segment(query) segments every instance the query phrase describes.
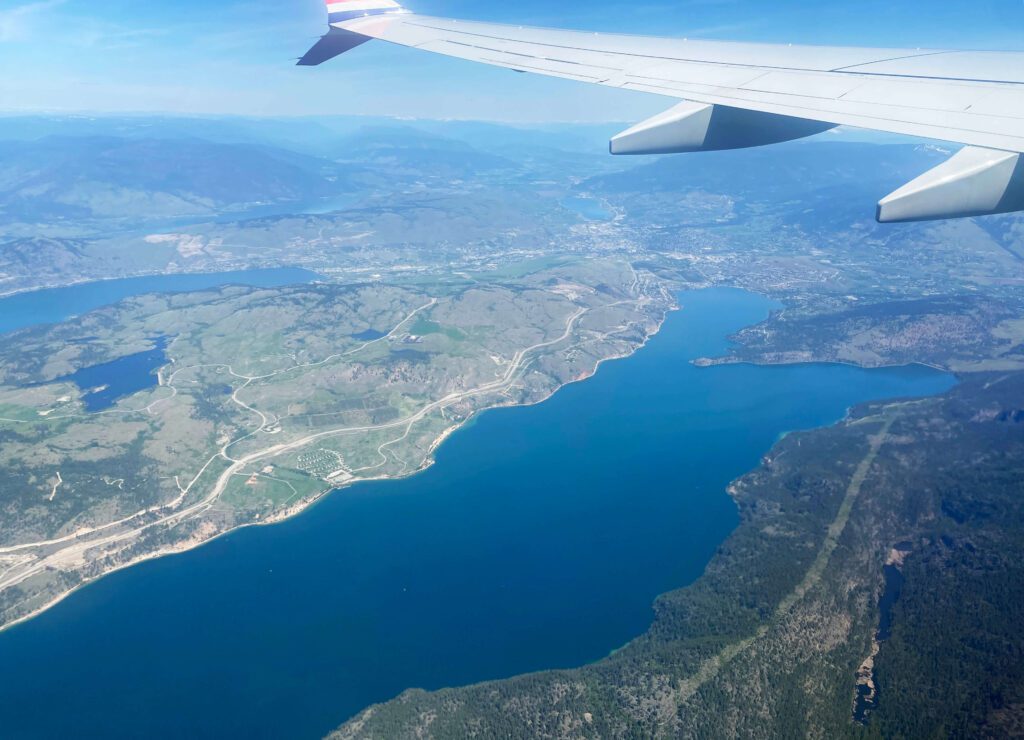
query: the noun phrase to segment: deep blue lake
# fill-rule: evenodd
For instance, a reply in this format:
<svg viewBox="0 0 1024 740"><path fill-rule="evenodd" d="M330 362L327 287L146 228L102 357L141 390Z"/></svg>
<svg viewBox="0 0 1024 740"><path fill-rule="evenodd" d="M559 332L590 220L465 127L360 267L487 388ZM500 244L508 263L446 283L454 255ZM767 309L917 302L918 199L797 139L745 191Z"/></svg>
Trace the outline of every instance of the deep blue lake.
<svg viewBox="0 0 1024 740"><path fill-rule="evenodd" d="M297 268L276 268L269 269L208 273L158 275L83 283L64 288L46 289L17 294L0 299L0 334L33 325L58 322L103 306L112 304L130 296L159 292L183 292L207 289L233 284L261 287L271 287L308 282L318 277L315 273Z"/></svg>
<svg viewBox="0 0 1024 740"><path fill-rule="evenodd" d="M539 406L488 411L441 446L435 467L407 480L359 485L334 494L298 517L276 526L240 530L186 554L152 561L110 576L83 589L40 617L0 634L0 733L5 737L193 738L198 737L317 738L366 706L412 687L434 688L597 660L647 629L656 595L695 580L739 519L725 489L731 480L754 467L783 432L833 423L853 404L871 399L933 394L951 387L953 378L921 367L868 371L840 365L693 367L689 360L725 350L727 334L763 318L772 304L752 294L718 289L682 295L685 310L672 314L659 335L631 358L605 364L593 379L568 386Z"/></svg>
<svg viewBox="0 0 1024 740"><path fill-rule="evenodd" d="M57 380L66 380L74 382L83 392L82 398L87 412L101 411L114 406L117 400L145 389L157 386L159 381L158 370L169 362L165 351L169 340L165 337L158 337L153 340L155 345L154 349L127 355L112 361L82 368L77 371Z"/></svg>

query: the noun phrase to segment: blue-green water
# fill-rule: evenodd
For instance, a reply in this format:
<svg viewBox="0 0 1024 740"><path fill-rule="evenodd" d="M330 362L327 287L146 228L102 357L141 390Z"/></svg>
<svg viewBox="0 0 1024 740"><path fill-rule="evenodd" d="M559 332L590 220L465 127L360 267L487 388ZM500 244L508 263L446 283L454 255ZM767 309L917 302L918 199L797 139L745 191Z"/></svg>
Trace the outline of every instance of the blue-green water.
<svg viewBox="0 0 1024 740"><path fill-rule="evenodd" d="M271 287L308 282L318 277L315 273L296 268L277 268L271 269L208 273L159 275L84 283L64 288L46 289L17 294L0 299L0 334L33 325L58 322L103 306L115 303L125 298L146 293L195 291L234 284L258 287Z"/></svg>
<svg viewBox="0 0 1024 740"><path fill-rule="evenodd" d="M752 468L782 432L834 422L851 405L868 399L937 393L953 385L951 377L918 367L869 371L839 365L693 367L689 359L723 351L727 334L764 317L770 303L739 291L711 290L682 296L686 309L670 316L660 334L631 358L605 364L593 379L565 387L542 405L487 412L440 447L435 467L408 480L360 485L333 495L303 514L277 526L241 530L183 555L152 561L102 579L30 622L0 634L0 727L5 737L318 737L367 705L393 696L408 687L434 688L596 660L647 628L655 595L692 582L739 519L724 489L730 480Z"/></svg>

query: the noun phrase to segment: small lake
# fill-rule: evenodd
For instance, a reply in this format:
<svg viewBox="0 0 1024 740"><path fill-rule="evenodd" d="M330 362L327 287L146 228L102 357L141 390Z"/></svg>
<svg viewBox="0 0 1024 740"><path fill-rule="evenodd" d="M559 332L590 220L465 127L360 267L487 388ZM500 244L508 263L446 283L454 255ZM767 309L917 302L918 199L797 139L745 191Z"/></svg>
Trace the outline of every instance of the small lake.
<svg viewBox="0 0 1024 740"><path fill-rule="evenodd" d="M611 219L612 215L600 200L595 198L571 197L562 201L561 205L566 208L577 213L587 219L595 221L603 221Z"/></svg>
<svg viewBox="0 0 1024 740"><path fill-rule="evenodd" d="M206 738L317 738L366 706L412 687L434 688L595 661L647 629L655 596L695 580L739 519L725 488L731 480L752 468L782 433L834 423L853 404L873 399L935 394L952 387L952 377L921 367L864 370L838 365L693 367L689 360L725 351L727 334L764 318L772 304L746 292L719 289L681 295L685 310L673 314L649 345L629 358L604 364L594 378L565 387L542 405L489 411L445 442L430 470L406 480L364 484L336 493L303 514L279 525L240 530L188 553L143 563L84 588L41 616L0 635L0 726L5 737Z"/></svg>
<svg viewBox="0 0 1024 740"><path fill-rule="evenodd" d="M353 338L359 341L373 341L384 338L387 334L385 332L370 328L352 335Z"/></svg>
<svg viewBox="0 0 1024 740"><path fill-rule="evenodd" d="M74 373L57 379L61 381L70 381L76 384L83 393L82 400L88 412L102 411L113 406L118 399L158 385L159 378L156 372L167 363L166 348L169 343L167 337L159 337L153 340L156 345L154 349L125 356L112 361L82 368Z"/></svg>
<svg viewBox="0 0 1024 740"><path fill-rule="evenodd" d="M900 596L905 579L899 567L895 564L890 563L883 566L884 586L878 605L879 615L879 624L876 634L876 642L883 643L891 637L893 620L892 611ZM865 725L869 724L870 713L878 707L880 692L876 676L872 676L876 679L873 693L866 684L858 684L854 706L853 721ZM911 542L898 543L895 549L907 552L911 550Z"/></svg>
<svg viewBox="0 0 1024 740"><path fill-rule="evenodd" d="M195 291L233 285L257 287L272 287L309 282L320 277L313 272L296 268L276 268L272 269L206 273L161 275L91 282L62 288L46 289L18 294L0 299L0 334L36 325L59 322L136 295ZM82 400L88 412L98 412L112 407L118 399L158 385L157 371L167 363L165 351L170 338L156 337L154 349L125 356L112 361L82 368L58 380L74 382L83 392Z"/></svg>

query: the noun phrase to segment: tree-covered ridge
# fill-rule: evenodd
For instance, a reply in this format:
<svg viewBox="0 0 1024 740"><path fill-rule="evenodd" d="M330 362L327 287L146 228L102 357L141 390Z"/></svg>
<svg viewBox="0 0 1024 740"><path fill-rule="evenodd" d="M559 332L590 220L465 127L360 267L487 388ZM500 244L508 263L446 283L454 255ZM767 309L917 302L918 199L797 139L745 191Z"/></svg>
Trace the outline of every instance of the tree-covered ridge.
<svg viewBox="0 0 1024 740"><path fill-rule="evenodd" d="M743 520L697 583L659 598L650 631L600 663L575 670L546 672L435 693L408 691L393 702L369 709L339 729L334 737L708 737L1009 736L1020 730L1024 711L1021 556L1023 507L1019 497L1024 460L1024 374L973 376L943 398L864 406L834 428L790 435L772 450L761 466L731 488ZM893 637L880 645L873 672L879 700L865 727L851 720L857 669L873 649L885 562L900 563L907 582L893 612Z"/></svg>

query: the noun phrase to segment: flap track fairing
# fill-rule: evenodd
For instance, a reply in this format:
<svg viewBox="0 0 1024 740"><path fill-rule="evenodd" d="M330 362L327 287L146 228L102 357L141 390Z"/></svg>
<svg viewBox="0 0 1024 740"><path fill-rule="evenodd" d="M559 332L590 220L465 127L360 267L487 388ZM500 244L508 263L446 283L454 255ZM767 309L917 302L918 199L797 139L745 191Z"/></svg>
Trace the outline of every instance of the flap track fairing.
<svg viewBox="0 0 1024 740"><path fill-rule="evenodd" d="M916 221L996 214L1024 210L1024 160L1019 153L971 146L966 146L948 160L917 178L880 201L878 205L877 218L882 223Z"/></svg>
<svg viewBox="0 0 1024 740"><path fill-rule="evenodd" d="M735 149L766 145L807 137L834 128L833 124L786 116L736 108L685 101L665 112L655 116L613 137L610 143L610 153L620 155L663 154Z"/></svg>

